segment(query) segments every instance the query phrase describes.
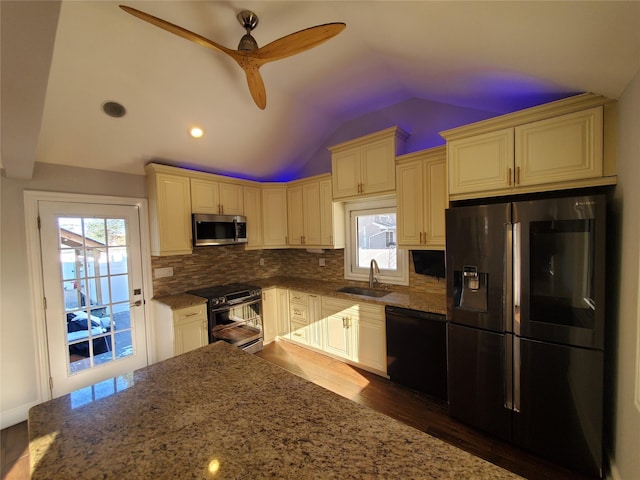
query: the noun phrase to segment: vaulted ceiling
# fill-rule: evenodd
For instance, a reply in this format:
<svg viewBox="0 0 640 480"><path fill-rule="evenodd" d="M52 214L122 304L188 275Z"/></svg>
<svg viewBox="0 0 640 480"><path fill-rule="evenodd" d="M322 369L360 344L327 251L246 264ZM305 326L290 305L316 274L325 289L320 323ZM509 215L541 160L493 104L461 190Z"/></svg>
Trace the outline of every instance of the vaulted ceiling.
<svg viewBox="0 0 640 480"><path fill-rule="evenodd" d="M327 172L328 145L397 124L413 135L413 149L443 143L437 131L587 91L617 99L640 67L640 2L592 1L563 2L365 1L70 1L18 2L2 0L1 20L2 32L2 165L8 177L31 178L35 161L141 174L144 164L152 160L247 178L272 180L295 176L297 172ZM346 30L318 47L261 67L267 94L267 108L261 111L251 98L243 71L226 55L188 41L123 12L117 5L121 2L192 31L234 50L244 32L235 17L244 8L257 13L260 21L253 34L260 46L304 28L330 22L346 22ZM122 119L106 116L101 107L105 101L119 101L128 111ZM188 136L188 129L196 124L206 132L198 141Z"/></svg>

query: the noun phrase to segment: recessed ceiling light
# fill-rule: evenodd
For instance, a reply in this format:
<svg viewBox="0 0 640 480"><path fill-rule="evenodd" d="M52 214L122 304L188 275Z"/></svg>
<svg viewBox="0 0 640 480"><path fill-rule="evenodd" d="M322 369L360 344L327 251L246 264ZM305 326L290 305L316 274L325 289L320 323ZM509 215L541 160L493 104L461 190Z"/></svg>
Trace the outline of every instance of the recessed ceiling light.
<svg viewBox="0 0 640 480"><path fill-rule="evenodd" d="M190 135L194 138L199 138L203 136L203 132L204 133L202 129L198 127L192 127L190 131Z"/></svg>
<svg viewBox="0 0 640 480"><path fill-rule="evenodd" d="M102 109L104 113L112 117L117 118L123 117L126 113L125 107L119 103L112 101L108 101L102 104Z"/></svg>

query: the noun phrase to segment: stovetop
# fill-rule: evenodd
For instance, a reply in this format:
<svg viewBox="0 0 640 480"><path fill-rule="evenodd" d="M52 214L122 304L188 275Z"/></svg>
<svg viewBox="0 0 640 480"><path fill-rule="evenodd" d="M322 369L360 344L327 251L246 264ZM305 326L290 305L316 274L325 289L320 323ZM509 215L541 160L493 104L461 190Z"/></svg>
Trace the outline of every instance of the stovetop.
<svg viewBox="0 0 640 480"><path fill-rule="evenodd" d="M225 297L233 297L238 298L238 296L255 296L261 294L261 288L252 285L241 283L234 283L230 284L210 286L205 288L187 291L187 293L195 295L209 299Z"/></svg>

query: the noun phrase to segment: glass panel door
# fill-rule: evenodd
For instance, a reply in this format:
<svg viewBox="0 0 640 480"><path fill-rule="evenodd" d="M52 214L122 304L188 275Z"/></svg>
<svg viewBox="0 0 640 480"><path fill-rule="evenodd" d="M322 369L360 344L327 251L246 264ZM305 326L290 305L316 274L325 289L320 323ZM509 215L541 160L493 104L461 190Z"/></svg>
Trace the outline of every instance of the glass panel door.
<svg viewBox="0 0 640 480"><path fill-rule="evenodd" d="M39 202L41 224L41 244L46 305L46 315L52 391L54 397L139 368L147 364L146 336L144 319L141 258L137 207L50 202Z"/></svg>

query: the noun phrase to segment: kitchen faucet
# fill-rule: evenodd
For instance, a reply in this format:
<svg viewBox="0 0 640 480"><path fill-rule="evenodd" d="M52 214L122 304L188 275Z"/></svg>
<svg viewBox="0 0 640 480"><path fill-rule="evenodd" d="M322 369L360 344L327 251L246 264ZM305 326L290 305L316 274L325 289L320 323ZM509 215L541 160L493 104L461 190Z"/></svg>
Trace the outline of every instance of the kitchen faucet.
<svg viewBox="0 0 640 480"><path fill-rule="evenodd" d="M369 288L373 288L375 283L377 282L377 280L374 275L376 273L380 273L380 271L376 260L375 259L371 259L370 265L369 278Z"/></svg>

